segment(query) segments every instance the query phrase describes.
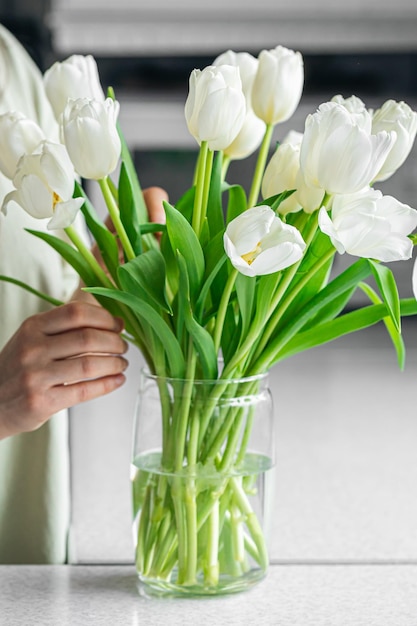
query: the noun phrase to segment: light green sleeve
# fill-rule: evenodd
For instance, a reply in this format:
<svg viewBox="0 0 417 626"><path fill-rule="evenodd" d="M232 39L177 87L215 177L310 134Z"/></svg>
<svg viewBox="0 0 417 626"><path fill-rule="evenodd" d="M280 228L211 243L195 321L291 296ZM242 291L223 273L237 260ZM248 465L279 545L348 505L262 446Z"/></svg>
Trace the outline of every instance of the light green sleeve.
<svg viewBox="0 0 417 626"><path fill-rule="evenodd" d="M35 432L23 434L0 441L0 563L64 563L66 557L70 512L69 461L67 412L63 411ZM44 242L42 247L35 238L24 232L24 228L42 229L46 227L17 207L6 216L0 214L0 273L18 278L43 291L47 291L58 299L65 299L74 283L74 273L69 271L60 258ZM9 110L18 110L37 121L52 140L57 138L57 125L43 89L42 77L32 61L17 41L0 24L0 114ZM26 317L44 310L46 304L15 286L0 282L0 350ZM12 184L0 174L0 203Z"/></svg>

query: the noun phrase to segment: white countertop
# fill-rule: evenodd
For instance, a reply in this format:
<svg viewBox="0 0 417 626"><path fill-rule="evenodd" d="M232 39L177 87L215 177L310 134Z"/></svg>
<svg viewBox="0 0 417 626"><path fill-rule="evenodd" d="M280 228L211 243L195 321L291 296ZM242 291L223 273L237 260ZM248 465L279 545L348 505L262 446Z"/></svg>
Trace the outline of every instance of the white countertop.
<svg viewBox="0 0 417 626"><path fill-rule="evenodd" d="M417 626L417 564L381 564L375 565L343 564L276 564L271 567L267 578L250 591L234 595L203 599L147 599L137 594L135 568L128 566L0 566L0 626L177 626L222 626L400 626Z"/></svg>

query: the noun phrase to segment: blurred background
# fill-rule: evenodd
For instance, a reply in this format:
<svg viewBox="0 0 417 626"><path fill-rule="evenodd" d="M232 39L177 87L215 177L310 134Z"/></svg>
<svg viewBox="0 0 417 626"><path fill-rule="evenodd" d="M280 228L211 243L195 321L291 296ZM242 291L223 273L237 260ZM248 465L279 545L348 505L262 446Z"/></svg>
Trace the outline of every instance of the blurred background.
<svg viewBox="0 0 417 626"><path fill-rule="evenodd" d="M291 129L302 131L306 115L336 94L359 96L370 108L378 108L388 98L405 101L417 110L417 3L413 0L350 0L344 3L333 0L219 0L202 3L191 0L117 0L0 0L0 21L20 39L42 70L73 53L92 54L97 58L103 87L112 85L121 104L120 122L134 155L142 185L164 185L173 203L190 184L197 149L186 128L183 111L191 69L204 67L225 50L257 52L280 44L302 52L305 65L305 90L300 106L293 118L275 129L277 141ZM417 377L417 325L409 320L404 330L409 353L405 372L399 372L392 349L382 326L293 358L273 371L272 384L277 413L277 500L274 520L272 559L278 561L404 561L417 560L417 486L415 393ZM128 385L108 398L74 408L71 419L72 486L73 508L69 558L71 562L130 562L133 556L130 533L130 494L128 481L131 429L141 359L131 352ZM417 208L417 150L416 146L406 164L380 189ZM411 296L411 263L397 263L394 267L402 296ZM232 163L228 177L231 183L248 181L253 160ZM350 262L342 256L338 263Z"/></svg>

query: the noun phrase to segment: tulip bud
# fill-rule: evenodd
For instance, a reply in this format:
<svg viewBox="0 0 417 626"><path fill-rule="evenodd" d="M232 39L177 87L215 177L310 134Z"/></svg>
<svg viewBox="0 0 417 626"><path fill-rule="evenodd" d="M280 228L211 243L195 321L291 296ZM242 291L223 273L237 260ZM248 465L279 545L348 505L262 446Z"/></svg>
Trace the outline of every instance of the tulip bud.
<svg viewBox="0 0 417 626"><path fill-rule="evenodd" d="M320 208L324 193L322 189L309 187L306 183L302 175L300 168L300 148L303 135L295 131L290 131L272 157L265 171L262 184L262 195L264 199L281 193L287 190L295 190L293 194L283 201L278 208L278 212L283 215L303 209L307 213L311 213Z"/></svg>
<svg viewBox="0 0 417 626"><path fill-rule="evenodd" d="M408 236L417 226L417 211L389 196L383 196L379 190L368 188L354 194L340 195L334 197L332 205L331 218L324 207L319 210L319 225L321 230L329 236L334 246L341 255L345 252L355 256L375 259L385 262L408 259L412 256L413 245Z"/></svg>
<svg viewBox="0 0 417 626"><path fill-rule="evenodd" d="M388 131L395 131L397 138L380 170L377 174L374 180L381 181L388 179L404 162L409 155L415 139L417 131L417 112L413 111L406 103L402 102L397 103L393 100L388 100L381 108L374 112L372 120L372 132L376 133L383 130Z"/></svg>
<svg viewBox="0 0 417 626"><path fill-rule="evenodd" d="M241 52L237 53L229 49L228 51L220 55L214 60L213 65L216 66L227 65L240 68L239 69L243 92L245 95L247 106L251 107L251 95L253 84L258 67L258 59L246 52Z"/></svg>
<svg viewBox="0 0 417 626"><path fill-rule="evenodd" d="M323 188L327 193L345 194L359 191L371 183L384 162L396 139L395 132L381 131L374 135L369 132L367 116L350 112L345 106L335 102L329 102L321 105L316 113L307 116L300 154L300 167L307 186Z"/></svg>
<svg viewBox="0 0 417 626"><path fill-rule="evenodd" d="M72 55L64 61L55 63L44 73L44 84L46 92L54 111L55 115L58 120L66 105L69 99L88 98L100 101L104 101L105 97L100 82L98 71L97 64L93 56Z"/></svg>
<svg viewBox="0 0 417 626"><path fill-rule="evenodd" d="M7 212L9 205L14 202L21 206L27 213L38 219L51 218L47 225L49 229L64 228L71 225L83 203L83 198L72 198L74 187L74 169L64 145L43 141L31 155L26 154L20 159L13 182L16 189L5 196L2 208L3 213Z"/></svg>
<svg viewBox="0 0 417 626"><path fill-rule="evenodd" d="M287 190L296 190L296 179L299 169L299 146L283 142L277 149L270 160L265 170L261 188L263 199L268 198L281 193ZM295 192L279 205L278 210L281 215L298 211L302 208L297 199Z"/></svg>
<svg viewBox="0 0 417 626"><path fill-rule="evenodd" d="M274 211L268 206L260 205L245 211L229 223L224 234L224 244L225 250L233 266L241 273L247 276L255 276L273 273L281 270L295 263L301 258L306 247L301 235L297 229L285 223L275 215Z"/></svg>
<svg viewBox="0 0 417 626"><path fill-rule="evenodd" d="M226 65L217 66L209 66L201 70L195 70L191 73L189 83L189 92L185 106L185 117L189 131L199 144L205 140L210 150L222 150L228 147L236 137L242 127L246 112L245 98L242 89L242 85L238 68Z"/></svg>
<svg viewBox="0 0 417 626"><path fill-rule="evenodd" d="M31 153L41 141L45 139L43 131L36 123L19 112L11 111L0 116L0 143L1 147L0 156L0 170L7 178L13 179L19 159L26 153Z"/></svg>
<svg viewBox="0 0 417 626"><path fill-rule="evenodd" d="M242 127L237 136L230 145L224 148L224 153L231 159L241 159L246 158L258 148L262 141L265 131L265 123L254 114L251 104L251 98L252 88L258 65L258 60L248 53L244 52L237 53L230 50L216 58L213 64L216 66L227 65L238 67L240 74L242 85L242 89L245 96L246 106L246 115Z"/></svg>
<svg viewBox="0 0 417 626"><path fill-rule="evenodd" d="M109 98L102 102L83 98L75 100L70 100L64 110L61 121L61 128L62 138L77 173L83 178L99 180L104 178L116 169L121 151L121 143L116 124L119 110L119 103Z"/></svg>
<svg viewBox="0 0 417 626"><path fill-rule="evenodd" d="M287 120L293 115L300 101L304 80L303 55L278 45L274 50L262 50L258 58L259 64L252 91L252 106L256 115L266 123L274 125Z"/></svg>
<svg viewBox="0 0 417 626"><path fill-rule="evenodd" d="M353 95L348 98L345 98L340 95L336 95L330 100L345 107L347 111L351 114L352 119L356 120L356 124L371 134L372 128L372 116L361 99Z"/></svg>

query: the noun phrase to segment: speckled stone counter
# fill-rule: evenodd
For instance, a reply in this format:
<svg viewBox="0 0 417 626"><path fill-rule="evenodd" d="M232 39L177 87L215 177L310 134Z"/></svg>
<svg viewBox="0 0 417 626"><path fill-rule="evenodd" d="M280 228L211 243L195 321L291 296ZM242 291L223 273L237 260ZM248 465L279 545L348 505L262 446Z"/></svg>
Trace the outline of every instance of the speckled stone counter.
<svg viewBox="0 0 417 626"><path fill-rule="evenodd" d="M0 622L1 626L197 626L246 626L417 626L417 565L407 564L341 565L281 564L271 566L269 576L249 592L224 597L201 599L148 599L137 594L135 570L130 566L0 566Z"/></svg>

